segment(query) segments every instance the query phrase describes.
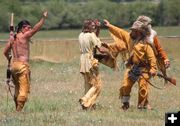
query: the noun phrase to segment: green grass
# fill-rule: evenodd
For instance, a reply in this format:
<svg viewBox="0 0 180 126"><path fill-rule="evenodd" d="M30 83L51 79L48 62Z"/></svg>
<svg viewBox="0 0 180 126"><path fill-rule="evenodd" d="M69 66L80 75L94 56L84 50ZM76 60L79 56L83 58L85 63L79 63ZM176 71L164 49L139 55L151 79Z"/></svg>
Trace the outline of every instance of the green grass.
<svg viewBox="0 0 180 126"><path fill-rule="evenodd" d="M180 87L178 84L177 87L172 86L162 91L151 87L150 94L150 101L155 110L149 111L141 111L136 109L137 99L137 84L135 84L132 91L131 104L130 109L126 112L120 109L120 101L118 98L118 91L123 74L122 70L120 71L113 71L106 67L101 65L100 68L101 73L103 82L103 88L101 93L97 101L97 109L89 111L83 111L78 103L78 99L83 95L83 79L79 73L78 64L78 59L71 62L61 63L57 64L48 62L38 61L31 61L32 73L31 93L30 94L29 101L25 104L24 112L20 113L16 113L14 110L14 104L9 94L8 107L6 100L6 92L2 83L0 89L1 94L0 95L0 122L1 126L17 126L21 125L30 126L32 125L37 126L57 126L61 125L66 126L92 126L110 126L129 126L133 125L144 126L158 126L164 124L164 120L165 112L174 111L180 110L180 97L177 97L180 95L179 91ZM0 72L2 73L5 71L5 67L1 67ZM179 68L175 71L171 71L175 74L180 72ZM4 75L0 73L0 79L3 81ZM157 80L156 83L159 86L164 85ZM173 62L172 68L176 68L174 65L178 62Z"/></svg>

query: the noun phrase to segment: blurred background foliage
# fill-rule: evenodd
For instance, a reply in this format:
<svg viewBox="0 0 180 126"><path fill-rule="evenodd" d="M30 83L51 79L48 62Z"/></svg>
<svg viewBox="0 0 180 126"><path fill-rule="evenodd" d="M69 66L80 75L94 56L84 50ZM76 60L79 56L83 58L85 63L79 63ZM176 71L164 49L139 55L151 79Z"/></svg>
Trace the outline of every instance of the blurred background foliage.
<svg viewBox="0 0 180 126"><path fill-rule="evenodd" d="M102 21L104 19L108 19L112 24L117 25L123 27L129 27L139 15L146 15L152 18L153 22L153 26L180 26L180 0L5 0L0 0L0 7L1 8L0 15L0 32L4 32L8 31L11 12L13 12L15 16L14 19L15 24L16 24L23 19L30 21L33 25L40 19L41 15L44 10L48 10L49 14L48 19L42 29L57 29L61 28L65 29L70 28L81 28L82 23L85 19L92 18L96 18Z"/></svg>

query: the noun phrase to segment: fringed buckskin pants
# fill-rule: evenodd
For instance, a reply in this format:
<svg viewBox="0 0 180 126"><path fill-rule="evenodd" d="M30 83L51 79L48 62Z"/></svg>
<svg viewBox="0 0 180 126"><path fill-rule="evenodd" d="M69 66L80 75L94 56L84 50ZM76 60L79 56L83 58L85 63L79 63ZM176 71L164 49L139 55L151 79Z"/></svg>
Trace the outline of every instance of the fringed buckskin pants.
<svg viewBox="0 0 180 126"><path fill-rule="evenodd" d="M97 65L96 67L91 68L90 72L86 73L83 73L83 75L85 82L85 94L80 100L81 105L86 108L90 108L94 105L97 98L100 93L102 84L99 73Z"/></svg>
<svg viewBox="0 0 180 126"><path fill-rule="evenodd" d="M13 62L11 66L12 76L14 85L15 85L14 102L15 102L16 108L17 111L21 111L23 109L24 105L28 98L28 94L30 91L30 71L28 63L16 61L13 61Z"/></svg>
<svg viewBox="0 0 180 126"><path fill-rule="evenodd" d="M139 89L138 92L138 107L146 107L144 106L148 105L148 99L149 87L149 83L145 80L148 80L149 82L150 77L147 73L143 73L142 76L140 76L137 82L138 82ZM122 83L122 85L119 91L120 91L120 98L122 103L129 102L130 98L131 89L133 85L136 82L132 80L131 80L128 75L128 73L130 69L127 69L125 72L124 79Z"/></svg>

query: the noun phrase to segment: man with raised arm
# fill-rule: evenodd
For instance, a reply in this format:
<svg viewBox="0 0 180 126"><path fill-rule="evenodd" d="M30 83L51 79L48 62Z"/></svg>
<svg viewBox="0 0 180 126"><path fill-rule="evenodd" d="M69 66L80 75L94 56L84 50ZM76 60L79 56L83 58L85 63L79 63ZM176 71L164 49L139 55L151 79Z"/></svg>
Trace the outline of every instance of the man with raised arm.
<svg viewBox="0 0 180 126"><path fill-rule="evenodd" d="M22 111L23 108L28 98L28 94L30 91L30 76L29 59L30 49L29 42L31 37L37 32L38 32L44 23L47 17L48 13L47 11L44 11L42 17L38 23L33 27L30 24L27 20L23 20L19 22L16 31L18 33L13 36L10 33L10 37L6 46L4 50L4 54L7 59L11 58L10 57L9 52L12 50L13 57L11 65L11 71L13 80L15 87L14 100L16 108L16 111Z"/></svg>
<svg viewBox="0 0 180 126"><path fill-rule="evenodd" d="M152 19L144 15L142 15L138 17L137 20L138 21L142 22L143 24L147 26L150 31L150 35L147 37L147 41L151 46L152 47L156 57L157 58L158 70L160 70L165 77L166 75L166 69L170 66L170 62L166 53L163 49L158 40L157 34L156 31L153 30L151 25ZM124 61L127 61L128 57L129 59L130 52L132 49L132 41L130 36L130 32L127 31L119 27L112 25L109 21L105 20L104 19L105 25L106 26L107 26L110 32L113 37L114 40L116 41L120 40L124 42L126 46L127 51L117 51L122 54L123 57L122 57ZM116 46L118 42L115 42L114 45L110 45L112 46L112 48ZM117 47L119 48L122 46L120 45Z"/></svg>

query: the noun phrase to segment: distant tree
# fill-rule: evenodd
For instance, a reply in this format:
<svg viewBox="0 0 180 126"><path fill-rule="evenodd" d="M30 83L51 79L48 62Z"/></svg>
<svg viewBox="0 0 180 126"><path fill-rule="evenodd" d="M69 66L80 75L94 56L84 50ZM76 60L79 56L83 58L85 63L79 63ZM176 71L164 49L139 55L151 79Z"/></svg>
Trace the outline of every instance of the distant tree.
<svg viewBox="0 0 180 126"><path fill-rule="evenodd" d="M50 0L18 0L21 2L25 3L36 2L45 2Z"/></svg>
<svg viewBox="0 0 180 126"><path fill-rule="evenodd" d="M66 16L66 10L70 9L66 3L67 2L56 0L52 1L50 1L46 4L42 5L44 9L45 7L48 11L48 19L45 24L45 28L49 29L53 29L58 28L62 25L64 21L64 17Z"/></svg>
<svg viewBox="0 0 180 126"><path fill-rule="evenodd" d="M43 28L47 29L70 28L81 28L84 20L89 18L98 19L101 21L104 19L108 19L112 23L121 27L130 27L139 15L146 15L152 18L153 25L180 25L180 0L122 0L15 0L0 0L0 9L1 7L0 16L0 21L1 25L0 27L0 31L9 31L9 22L10 14L13 12L15 16L15 24L17 24L20 20L25 19L29 20L32 24L36 23L39 18L44 10L48 10L49 14L48 19L43 27Z"/></svg>
<svg viewBox="0 0 180 126"><path fill-rule="evenodd" d="M21 2L20 4L19 0L16 0L16 2L13 0L7 0L5 1L0 1L0 9L1 7L0 16L0 21L1 25L0 27L0 31L7 31L9 30L10 16L12 12L13 12L16 17L14 20L15 20L15 23L17 21L22 12L21 7Z"/></svg>
<svg viewBox="0 0 180 126"><path fill-rule="evenodd" d="M108 1L117 2L140 2L141 1L145 2L154 1L158 1L156 0L110 0Z"/></svg>
<svg viewBox="0 0 180 126"><path fill-rule="evenodd" d="M180 1L178 0L162 0L159 5L158 8L156 18L159 23L159 25L180 25Z"/></svg>

